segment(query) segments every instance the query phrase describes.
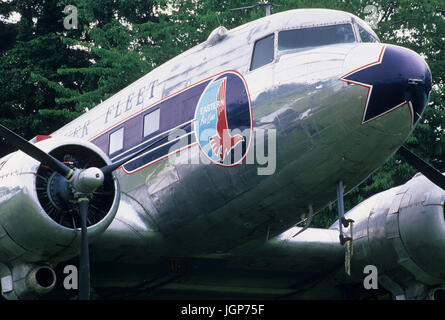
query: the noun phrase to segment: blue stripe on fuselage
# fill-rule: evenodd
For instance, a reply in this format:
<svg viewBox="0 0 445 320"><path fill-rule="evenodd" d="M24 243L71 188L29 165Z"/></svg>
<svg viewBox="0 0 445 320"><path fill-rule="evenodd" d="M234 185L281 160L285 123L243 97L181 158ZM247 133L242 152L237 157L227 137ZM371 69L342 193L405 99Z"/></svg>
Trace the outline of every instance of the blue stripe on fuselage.
<svg viewBox="0 0 445 320"><path fill-rule="evenodd" d="M194 116L197 104L203 91L208 84L210 80L206 80L180 92L168 98L148 107L116 126L114 126L91 141L108 154L109 148L109 135L123 127L124 129L124 140L122 149L110 155L114 162L136 153L166 135L173 129L179 127L183 124L192 120ZM124 166L125 170L131 172L166 155L174 150L169 149L176 144L180 147L185 147L179 144L177 140L169 142L165 139L161 142L153 146L142 156L129 162ZM160 117L159 130L143 138L143 130L144 116L159 108L160 110ZM187 137L188 145L195 143L195 136L192 134ZM187 133L191 133L191 124L182 129Z"/></svg>

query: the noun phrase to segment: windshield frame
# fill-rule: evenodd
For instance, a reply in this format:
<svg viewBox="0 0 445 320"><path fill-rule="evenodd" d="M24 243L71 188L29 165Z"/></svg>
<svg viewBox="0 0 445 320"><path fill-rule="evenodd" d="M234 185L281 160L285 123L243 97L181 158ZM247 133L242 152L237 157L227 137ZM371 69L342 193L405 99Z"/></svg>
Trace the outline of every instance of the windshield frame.
<svg viewBox="0 0 445 320"><path fill-rule="evenodd" d="M370 43L368 42L364 42L362 39L358 27L359 29L359 27L363 29L375 40L376 40L375 43L381 43L381 41L377 35L367 24L363 23L357 19L354 19L353 24L356 31L356 34L359 40L359 42L364 43Z"/></svg>

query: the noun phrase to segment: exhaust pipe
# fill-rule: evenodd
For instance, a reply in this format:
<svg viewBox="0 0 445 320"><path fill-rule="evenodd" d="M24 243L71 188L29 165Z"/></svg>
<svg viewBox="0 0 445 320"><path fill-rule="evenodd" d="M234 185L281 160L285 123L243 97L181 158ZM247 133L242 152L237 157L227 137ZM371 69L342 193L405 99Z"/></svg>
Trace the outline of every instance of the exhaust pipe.
<svg viewBox="0 0 445 320"><path fill-rule="evenodd" d="M31 270L28 274L26 278L26 284L28 288L39 296L47 293L51 291L55 287L56 281L56 275L53 269L47 266L38 266Z"/></svg>
<svg viewBox="0 0 445 320"><path fill-rule="evenodd" d="M445 301L445 288L439 287L437 288L435 288L430 291L430 299L433 300Z"/></svg>
<svg viewBox="0 0 445 320"><path fill-rule="evenodd" d="M50 266L44 265L31 265L23 264L14 266L10 269L5 264L0 264L1 292L4 297L8 300L19 300L36 299L43 295L48 293L55 287L56 281L56 273Z"/></svg>

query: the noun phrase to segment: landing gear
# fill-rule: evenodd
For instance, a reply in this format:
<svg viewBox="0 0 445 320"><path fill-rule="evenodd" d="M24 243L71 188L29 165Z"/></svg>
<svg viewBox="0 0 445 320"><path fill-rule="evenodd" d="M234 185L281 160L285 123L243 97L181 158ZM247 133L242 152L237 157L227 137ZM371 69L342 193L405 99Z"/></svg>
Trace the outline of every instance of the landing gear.
<svg viewBox="0 0 445 320"><path fill-rule="evenodd" d="M353 226L354 220L350 219L346 219L344 216L343 189L343 184L341 180L337 184L337 195L338 205L339 227L339 233L340 231L339 239L342 246L346 244L345 253L345 271L347 275L351 276L351 258L353 254L352 235L353 237ZM350 236L345 236L343 232L343 228L350 228Z"/></svg>
<svg viewBox="0 0 445 320"><path fill-rule="evenodd" d="M312 205L313 204L309 204L308 207L308 216L307 216L305 224L303 228L291 237L295 237L300 234L304 231L308 229L311 223L312 219L314 215L314 213Z"/></svg>
<svg viewBox="0 0 445 320"><path fill-rule="evenodd" d="M341 180L337 183L337 198L338 206L339 226L339 230L340 234L339 237L341 245L344 245L346 242L351 241L352 243L352 234L351 232L351 237L343 235L343 229L342 227L348 228L350 224L354 222L355 221L351 219L347 219L344 217L344 213L343 192L343 184Z"/></svg>

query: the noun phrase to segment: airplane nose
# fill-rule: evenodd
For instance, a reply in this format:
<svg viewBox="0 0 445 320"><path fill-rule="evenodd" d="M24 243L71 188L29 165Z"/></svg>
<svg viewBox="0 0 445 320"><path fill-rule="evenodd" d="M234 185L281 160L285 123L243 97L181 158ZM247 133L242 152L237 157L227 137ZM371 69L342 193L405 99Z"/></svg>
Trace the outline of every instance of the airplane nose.
<svg viewBox="0 0 445 320"><path fill-rule="evenodd" d="M413 125L417 122L422 114L427 104L432 85L431 74L430 70L427 64L421 56L413 51L405 48L394 46L389 46L385 49L389 52L386 53L388 61L387 65L392 66L388 80L395 90L392 91L394 101L397 102L396 99L407 101L411 103L413 114Z"/></svg>
<svg viewBox="0 0 445 320"><path fill-rule="evenodd" d="M369 88L364 108L362 120L362 124L372 121L396 109L404 106L408 106L411 113L411 118L413 126L418 121L424 110L427 104L432 85L431 80L431 73L429 67L421 56L409 49L393 45L384 45L375 52L377 59L369 60L369 55L362 56L362 65L350 71L339 79L350 84L354 84ZM360 59L356 56L361 52L355 52L354 62Z"/></svg>

